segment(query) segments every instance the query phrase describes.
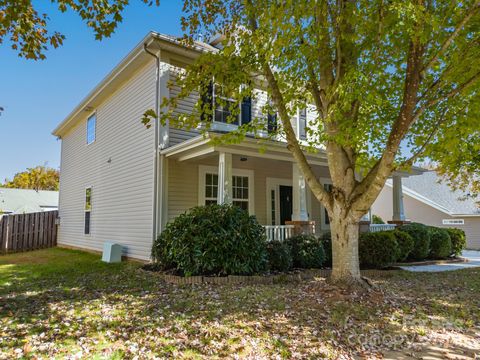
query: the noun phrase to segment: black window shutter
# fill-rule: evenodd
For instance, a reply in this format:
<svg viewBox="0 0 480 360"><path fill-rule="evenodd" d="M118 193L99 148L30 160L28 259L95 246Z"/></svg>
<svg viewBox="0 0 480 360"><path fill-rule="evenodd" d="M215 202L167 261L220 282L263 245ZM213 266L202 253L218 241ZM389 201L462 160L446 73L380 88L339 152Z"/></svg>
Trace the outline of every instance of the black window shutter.
<svg viewBox="0 0 480 360"><path fill-rule="evenodd" d="M202 104L202 108L204 108L206 104L210 104L210 111L214 112L213 105L213 83L214 82L210 81L207 87L201 95ZM211 121L212 119L212 115L208 114L203 111L202 110L201 117L201 121Z"/></svg>
<svg viewBox="0 0 480 360"><path fill-rule="evenodd" d="M241 123L244 124L250 123L252 119L252 101L251 97L247 97L243 99L241 106Z"/></svg>
<svg viewBox="0 0 480 360"><path fill-rule="evenodd" d="M275 132L277 129L277 113L271 114L269 112L267 121L268 123L268 132Z"/></svg>

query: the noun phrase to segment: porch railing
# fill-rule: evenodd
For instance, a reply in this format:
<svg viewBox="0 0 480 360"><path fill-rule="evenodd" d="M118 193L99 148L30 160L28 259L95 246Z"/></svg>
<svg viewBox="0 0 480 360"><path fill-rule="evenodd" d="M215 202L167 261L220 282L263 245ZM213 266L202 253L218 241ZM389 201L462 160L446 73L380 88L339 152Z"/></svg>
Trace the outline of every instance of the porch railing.
<svg viewBox="0 0 480 360"><path fill-rule="evenodd" d="M294 226L295 225L264 225L264 227L266 231L267 241L271 241L275 240L279 241L283 241L293 236Z"/></svg>
<svg viewBox="0 0 480 360"><path fill-rule="evenodd" d="M372 232L388 231L395 230L396 225L394 224L370 224L369 227L369 231Z"/></svg>

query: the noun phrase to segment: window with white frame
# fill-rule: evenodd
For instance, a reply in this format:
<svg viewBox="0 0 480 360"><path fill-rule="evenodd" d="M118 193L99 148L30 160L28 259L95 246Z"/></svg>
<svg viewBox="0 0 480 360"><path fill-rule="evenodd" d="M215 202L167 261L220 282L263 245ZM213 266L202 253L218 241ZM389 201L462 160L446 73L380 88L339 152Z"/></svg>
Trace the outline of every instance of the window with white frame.
<svg viewBox="0 0 480 360"><path fill-rule="evenodd" d="M86 136L87 144L90 144L94 142L96 138L96 115L95 113L88 117L87 122Z"/></svg>
<svg viewBox="0 0 480 360"><path fill-rule="evenodd" d="M464 225L464 219L443 219L442 222L443 225Z"/></svg>
<svg viewBox="0 0 480 360"><path fill-rule="evenodd" d="M306 132L307 120L307 109L305 108L303 108L299 110L298 127L299 127L298 131L299 135L299 138L303 140L306 140L307 136Z"/></svg>
<svg viewBox="0 0 480 360"><path fill-rule="evenodd" d="M239 124L239 111L238 106L234 98L235 94L226 92L224 87L218 84L214 83L213 86L213 96L215 107L215 114L214 118L216 122L229 123L237 125Z"/></svg>
<svg viewBox="0 0 480 360"><path fill-rule="evenodd" d="M85 198L84 219L84 234L90 234L91 223L91 219L92 199L92 189L93 188L89 187L85 189Z"/></svg>
<svg viewBox="0 0 480 360"><path fill-rule="evenodd" d="M232 203L253 214L254 210L253 201L253 170L233 169L232 182ZM200 186L199 191L199 205L203 205L216 204L218 196L218 187L220 186L218 182L218 168L211 166L199 166L199 182Z"/></svg>

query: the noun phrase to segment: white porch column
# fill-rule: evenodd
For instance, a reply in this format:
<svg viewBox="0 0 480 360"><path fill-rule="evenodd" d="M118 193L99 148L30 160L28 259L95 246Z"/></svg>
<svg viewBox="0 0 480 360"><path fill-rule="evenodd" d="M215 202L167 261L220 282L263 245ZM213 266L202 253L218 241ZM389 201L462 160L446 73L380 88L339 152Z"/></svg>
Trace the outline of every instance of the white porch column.
<svg viewBox="0 0 480 360"><path fill-rule="evenodd" d="M295 221L308 221L307 198L307 191L305 179L298 166L296 163L293 163L292 168L292 197L293 195L292 204L293 209L292 220Z"/></svg>
<svg viewBox="0 0 480 360"><path fill-rule="evenodd" d="M219 152L218 175L218 190L217 203L220 204L228 203L232 203L232 154L223 152Z"/></svg>
<svg viewBox="0 0 480 360"><path fill-rule="evenodd" d="M392 221L405 221L404 207L403 202L402 180L401 176L395 175L393 177L393 186L392 190L393 196L393 214Z"/></svg>

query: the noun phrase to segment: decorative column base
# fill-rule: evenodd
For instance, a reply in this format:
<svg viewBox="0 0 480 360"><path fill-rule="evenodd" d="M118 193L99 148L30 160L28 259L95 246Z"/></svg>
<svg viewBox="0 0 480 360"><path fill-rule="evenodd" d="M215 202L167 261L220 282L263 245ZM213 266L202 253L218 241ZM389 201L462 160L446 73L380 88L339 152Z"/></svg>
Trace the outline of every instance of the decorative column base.
<svg viewBox="0 0 480 360"><path fill-rule="evenodd" d="M371 221L367 220L363 220L359 221L359 233L365 233L370 231L370 227Z"/></svg>
<svg viewBox="0 0 480 360"><path fill-rule="evenodd" d="M292 221L285 221L286 226L287 225L292 225L294 226L293 233L294 236L299 235L308 235L315 234L315 221L310 221L312 220L306 221L294 220Z"/></svg>
<svg viewBox="0 0 480 360"><path fill-rule="evenodd" d="M391 220L386 222L388 222L388 224L393 224L397 226L397 227L400 226L408 224L412 223L411 222L410 220Z"/></svg>

